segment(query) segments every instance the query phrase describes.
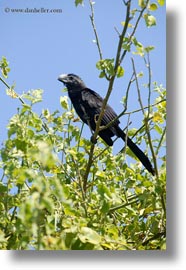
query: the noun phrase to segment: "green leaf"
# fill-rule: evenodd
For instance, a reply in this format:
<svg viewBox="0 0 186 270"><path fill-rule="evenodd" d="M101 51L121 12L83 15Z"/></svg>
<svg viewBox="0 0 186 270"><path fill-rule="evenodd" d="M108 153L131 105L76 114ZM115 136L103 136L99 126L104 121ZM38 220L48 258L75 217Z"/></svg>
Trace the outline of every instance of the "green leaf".
<svg viewBox="0 0 186 270"><path fill-rule="evenodd" d="M6 59L3 55L1 62L0 60L0 67L3 77L6 78L8 77L8 73L10 72L10 68L8 67L9 63L9 61L8 63Z"/></svg>
<svg viewBox="0 0 186 270"><path fill-rule="evenodd" d="M158 7L156 3L151 3L149 7L150 12L151 11L154 11L158 9Z"/></svg>
<svg viewBox="0 0 186 270"><path fill-rule="evenodd" d="M104 78L105 76L105 72L103 71L101 71L99 75L99 78Z"/></svg>
<svg viewBox="0 0 186 270"><path fill-rule="evenodd" d="M75 0L75 4L76 8L79 4L82 5L83 4L83 0Z"/></svg>
<svg viewBox="0 0 186 270"><path fill-rule="evenodd" d="M162 6L165 4L165 0L158 0L159 5Z"/></svg>
<svg viewBox="0 0 186 270"><path fill-rule="evenodd" d="M136 52L132 52L134 53L132 54L139 55L142 57L144 56L144 47L142 46L143 47L136 46Z"/></svg>
<svg viewBox="0 0 186 270"><path fill-rule="evenodd" d="M129 38L128 37L124 37L122 45L122 48L125 50L130 51L131 46L130 43Z"/></svg>
<svg viewBox="0 0 186 270"><path fill-rule="evenodd" d="M138 77L140 78L144 76L144 75L143 71L142 71L138 73L137 76Z"/></svg>
<svg viewBox="0 0 186 270"><path fill-rule="evenodd" d="M100 235L92 229L87 227L82 227L80 232L79 235L80 240L84 243L88 242L94 244L94 245L98 245L100 243L101 239Z"/></svg>
<svg viewBox="0 0 186 270"><path fill-rule="evenodd" d="M103 200L103 203L101 208L101 212L105 214L106 212L107 214L110 208L110 204L107 200Z"/></svg>
<svg viewBox="0 0 186 270"><path fill-rule="evenodd" d="M133 28L134 26L132 24L128 23L128 28ZM125 21L122 21L121 23L124 28L125 25Z"/></svg>
<svg viewBox="0 0 186 270"><path fill-rule="evenodd" d="M162 128L158 125L154 125L154 129L160 134L162 134Z"/></svg>
<svg viewBox="0 0 186 270"><path fill-rule="evenodd" d="M97 177L102 178L104 179L105 177L105 172L103 171L97 171L96 174Z"/></svg>
<svg viewBox="0 0 186 270"><path fill-rule="evenodd" d="M26 105L21 104L15 114L10 120L7 127L7 139L2 145L0 151L1 160L0 167L2 171L0 183L0 208L1 212L0 223L0 249L15 250L110 250L133 250L164 249L165 245L165 236L157 238L158 232L165 231L165 224L164 205L166 189L165 152L165 135L166 92L163 86L154 82L152 99L150 109L151 128L153 133L152 142L155 148L159 174L159 182L153 180L152 176L144 168L132 151L127 147L125 153L114 155L111 148L106 148L100 140L94 147L94 155L88 177L86 195L82 192L90 153L92 145L82 124L82 128L75 124L76 119L74 110L66 110L69 106L67 97L62 97L60 101L63 108L62 114L56 110L52 112L43 107L41 115L33 111L33 103L41 99L40 90L30 91L23 97L30 101ZM134 141L144 152L148 151L145 125L136 129L129 129L128 134L131 138L135 135ZM98 62L98 66L100 74L108 77L112 74L115 63L115 59L105 59ZM142 55L154 48L150 46L145 48L135 37L132 41L126 37L123 41L123 47L130 43L132 48ZM123 70L120 66L117 71L114 69L114 76L123 76ZM137 72L138 78L143 75L139 68ZM145 80L140 80L142 84L145 88ZM145 246L141 246L144 241L148 242ZM14 96L13 87L10 95ZM127 97L123 97L124 104ZM155 235L157 239L151 240Z"/></svg>
<svg viewBox="0 0 186 270"><path fill-rule="evenodd" d="M97 69L100 70L104 71L104 74L105 72L108 73L109 76L113 76L114 74L114 58L112 59L103 59L99 60L96 64ZM105 77L102 75L104 75L102 71L99 76L101 77Z"/></svg>
<svg viewBox="0 0 186 270"><path fill-rule="evenodd" d="M144 8L146 4L146 1L144 0L138 0L138 5L142 8Z"/></svg>
<svg viewBox="0 0 186 270"><path fill-rule="evenodd" d="M117 77L119 78L124 76L124 71L123 67L119 66L117 69Z"/></svg>
<svg viewBox="0 0 186 270"><path fill-rule="evenodd" d="M14 92L15 85L11 86L8 90L7 88L6 91L7 95L11 96L13 98L17 98L18 97L15 91Z"/></svg>
<svg viewBox="0 0 186 270"><path fill-rule="evenodd" d="M42 96L43 90L41 89L33 89L35 90L30 90L26 93L24 93L21 97L28 100L33 104L37 103L42 101Z"/></svg>
<svg viewBox="0 0 186 270"><path fill-rule="evenodd" d="M63 109L64 108L66 110L70 109L68 107L68 97L66 96L61 96L60 99L60 103Z"/></svg>
<svg viewBox="0 0 186 270"><path fill-rule="evenodd" d="M155 47L153 46L149 46L144 48L145 52L149 53L151 51L155 49Z"/></svg>
<svg viewBox="0 0 186 270"><path fill-rule="evenodd" d="M23 113L27 111L31 111L31 106L28 104L25 103L22 105L23 107L21 111L21 113Z"/></svg>
<svg viewBox="0 0 186 270"><path fill-rule="evenodd" d="M33 97L32 103L34 104L42 101L42 97L43 91L42 89L34 89L36 90L32 90L31 93Z"/></svg>
<svg viewBox="0 0 186 270"><path fill-rule="evenodd" d="M110 197L111 195L109 188L103 184L99 184L97 188L98 188L98 193L104 198L107 194L107 197Z"/></svg>
<svg viewBox="0 0 186 270"><path fill-rule="evenodd" d="M142 47L143 47L142 43L138 42L136 38L136 37L133 36L131 42L132 40L132 42L135 46Z"/></svg>
<svg viewBox="0 0 186 270"><path fill-rule="evenodd" d="M143 16L145 20L147 27L151 27L156 25L156 18L155 17L151 15L146 13L147 14L143 14L145 15Z"/></svg>
<svg viewBox="0 0 186 270"><path fill-rule="evenodd" d="M153 116L153 120L152 118L153 122L158 123L163 123L164 122L164 118L163 120L161 113L157 112L155 112Z"/></svg>
<svg viewBox="0 0 186 270"><path fill-rule="evenodd" d="M144 47L141 42L140 42L135 38L137 37L133 37L131 41L132 41L132 42L136 48L136 52L133 52L133 54L139 55L143 57L144 55Z"/></svg>
<svg viewBox="0 0 186 270"><path fill-rule="evenodd" d="M137 130L136 128L131 128L133 129L128 130L128 136L132 137L133 136L136 134Z"/></svg>

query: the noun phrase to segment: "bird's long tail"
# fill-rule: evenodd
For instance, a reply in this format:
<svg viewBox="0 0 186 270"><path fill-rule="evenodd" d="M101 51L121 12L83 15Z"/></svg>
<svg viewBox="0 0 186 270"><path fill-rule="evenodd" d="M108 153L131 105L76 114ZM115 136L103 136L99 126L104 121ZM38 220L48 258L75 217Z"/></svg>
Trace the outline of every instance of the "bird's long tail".
<svg viewBox="0 0 186 270"><path fill-rule="evenodd" d="M137 157L148 171L153 175L155 174L155 172L153 168L151 163L148 158L142 151L131 139L127 137L127 145L131 150ZM122 138L125 143L126 139L126 134L122 131L123 130L119 128L121 127L117 127L117 135Z"/></svg>

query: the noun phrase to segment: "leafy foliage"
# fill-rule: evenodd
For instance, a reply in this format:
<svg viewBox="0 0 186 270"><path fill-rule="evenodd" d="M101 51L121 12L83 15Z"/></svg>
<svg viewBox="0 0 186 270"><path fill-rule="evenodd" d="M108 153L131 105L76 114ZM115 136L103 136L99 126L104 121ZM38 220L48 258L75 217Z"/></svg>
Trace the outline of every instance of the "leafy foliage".
<svg viewBox="0 0 186 270"><path fill-rule="evenodd" d="M79 128L72 123L76 117L73 110L69 110L69 103L62 103L64 112L60 115L57 111L52 113L45 109L40 117L31 108L38 98L34 91L27 96L32 105L22 106L18 114L14 115L10 120L8 128L8 138L1 151L3 173L0 186L1 194L0 201L1 209L0 237L1 249L53 249L101 249L148 249L165 248L165 241L162 237L165 230L164 212L162 206L162 200L165 194L165 163L162 163L158 182L146 173L141 174L141 169L138 162L128 167L123 153L113 157L111 148L103 149L102 141L97 145L95 151L95 160L90 173L87 191L85 195L82 188L83 179L90 145L90 141L81 137ZM155 114L159 113L163 120L165 116L164 105L160 102L154 109L153 125L157 133L155 143L160 141L163 131ZM144 135L144 131L140 131L139 138ZM155 239L146 243L149 238ZM160 159L165 160L164 155ZM67 100L66 96L63 100Z"/></svg>
<svg viewBox="0 0 186 270"><path fill-rule="evenodd" d="M156 24L156 19L153 15L145 14L144 13L144 17L147 27L155 26Z"/></svg>
<svg viewBox="0 0 186 270"><path fill-rule="evenodd" d="M148 106L129 113L133 114L144 110L144 122L139 130L128 130L129 137L134 135L138 143L143 142L147 147L146 151L152 153L153 163L158 167L155 178L144 170L138 160L130 164L133 154L125 147L121 153L112 155L112 148L107 146L99 139L93 150L93 157L86 181L86 189L84 189L85 180L92 144L90 140L82 136L83 126L72 109L67 96L60 97L62 113L45 109L39 114L34 111L35 104L42 101L42 90L38 89L29 91L20 97L15 93L14 88L7 85L1 77L2 82L9 88L7 94L14 98L19 99L22 103L17 113L10 119L7 129L7 138L0 151L1 156L0 207L0 249L33 250L138 250L160 249L164 250L166 246L165 238L166 232L165 201L166 187L165 150L166 92L162 85L148 83L143 86L154 98ZM145 62L148 74L151 74L149 58L149 54L153 46L144 47L132 34L123 36L120 43L121 60L125 53L131 51L141 57ZM97 63L97 67L100 72L100 76L110 80L124 75L124 70L120 61L116 62L114 57L107 59L100 59ZM6 59L2 58L0 67L4 77L8 76L9 68ZM129 86L133 81L140 80L144 73L140 72L129 82ZM124 115L126 111L128 91L123 99ZM148 1L139 1L139 7L144 8ZM155 4L151 3L150 10L155 10ZM84 1L76 1L76 5L80 4ZM153 134L152 139L148 134ZM160 5L164 2L158 1Z"/></svg>
<svg viewBox="0 0 186 270"><path fill-rule="evenodd" d="M78 5L82 5L83 4L83 0L75 0L75 4L77 8Z"/></svg>
<svg viewBox="0 0 186 270"><path fill-rule="evenodd" d="M6 78L8 77L8 73L10 72L10 68L8 66L9 63L7 61L5 57L2 57L2 60L0 62L0 67L3 77Z"/></svg>

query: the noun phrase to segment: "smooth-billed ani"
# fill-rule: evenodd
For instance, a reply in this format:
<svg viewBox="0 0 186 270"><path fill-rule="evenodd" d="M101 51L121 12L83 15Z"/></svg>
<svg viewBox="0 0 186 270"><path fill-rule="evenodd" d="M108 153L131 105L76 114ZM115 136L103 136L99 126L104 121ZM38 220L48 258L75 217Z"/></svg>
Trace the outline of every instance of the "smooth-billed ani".
<svg viewBox="0 0 186 270"><path fill-rule="evenodd" d="M94 91L86 87L85 83L84 83L80 77L74 74L63 74L59 76L58 80L64 83L67 88L69 96L74 107L78 115L82 121L90 126L94 132L96 127L96 122L95 122L99 115L101 111L103 103L103 98ZM120 121L117 119L112 125L105 129L99 130L99 136L110 146L114 145L113 144L112 138L115 134L118 137L122 138L125 143L126 139L126 135L123 131L119 126ZM138 158L142 163L147 170L154 175L154 170L148 158L131 139L127 137L127 145ZM101 120L101 126L106 126L118 116L111 107L107 105L104 112L103 116Z"/></svg>

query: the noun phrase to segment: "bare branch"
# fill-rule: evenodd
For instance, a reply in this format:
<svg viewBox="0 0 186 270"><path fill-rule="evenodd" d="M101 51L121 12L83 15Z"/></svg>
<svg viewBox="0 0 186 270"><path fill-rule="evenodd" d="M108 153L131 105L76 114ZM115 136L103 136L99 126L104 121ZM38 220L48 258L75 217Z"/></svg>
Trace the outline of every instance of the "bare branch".
<svg viewBox="0 0 186 270"><path fill-rule="evenodd" d="M94 17L94 10L92 0L89 0L89 2L91 10L91 14L90 16L91 22L95 36L96 40L96 45L97 45L100 58L101 59L103 59L103 57L100 43L96 27Z"/></svg>
<svg viewBox="0 0 186 270"><path fill-rule="evenodd" d="M166 127L165 127L162 133L162 135L159 141L158 145L156 149L156 155L157 155L161 146L166 133Z"/></svg>
<svg viewBox="0 0 186 270"><path fill-rule="evenodd" d="M153 148L151 136L148 122L148 118L145 116L145 112L141 97L141 96L138 80L136 70L134 62L134 60L135 59L131 58L133 70L134 72L136 84L138 95L138 100L142 111L144 116L144 121L147 135L148 139L148 141L152 155L154 166L157 178L158 178L158 169L156 160L156 156ZM149 106L148 107L149 109Z"/></svg>

